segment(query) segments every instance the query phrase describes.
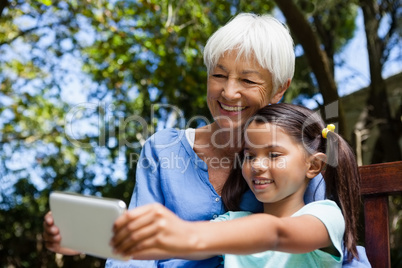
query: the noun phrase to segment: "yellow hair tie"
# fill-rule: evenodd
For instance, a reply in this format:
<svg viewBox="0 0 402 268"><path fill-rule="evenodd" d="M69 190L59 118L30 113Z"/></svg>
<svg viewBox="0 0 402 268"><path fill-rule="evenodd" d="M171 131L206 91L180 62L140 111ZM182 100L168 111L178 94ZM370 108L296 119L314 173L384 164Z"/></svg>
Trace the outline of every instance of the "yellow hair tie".
<svg viewBox="0 0 402 268"><path fill-rule="evenodd" d="M331 124L328 124L327 127L322 130L322 134L323 138L327 138L327 133L330 131L334 132L335 128L335 125Z"/></svg>

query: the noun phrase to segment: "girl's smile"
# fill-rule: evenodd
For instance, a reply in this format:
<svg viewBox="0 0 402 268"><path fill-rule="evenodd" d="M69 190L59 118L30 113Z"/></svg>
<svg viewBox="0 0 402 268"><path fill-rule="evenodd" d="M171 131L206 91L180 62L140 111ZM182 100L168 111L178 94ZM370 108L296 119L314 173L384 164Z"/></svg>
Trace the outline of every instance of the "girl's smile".
<svg viewBox="0 0 402 268"><path fill-rule="evenodd" d="M274 183L274 180L270 179L257 177L252 180L252 182L256 191L261 190L265 190L270 184Z"/></svg>

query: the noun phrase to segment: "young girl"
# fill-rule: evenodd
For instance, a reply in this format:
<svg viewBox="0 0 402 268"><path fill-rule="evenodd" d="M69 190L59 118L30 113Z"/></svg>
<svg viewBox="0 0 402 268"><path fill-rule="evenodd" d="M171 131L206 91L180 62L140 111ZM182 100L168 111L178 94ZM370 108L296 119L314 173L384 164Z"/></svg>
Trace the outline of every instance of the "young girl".
<svg viewBox="0 0 402 268"><path fill-rule="evenodd" d="M343 244L350 258L358 257L356 248L358 212L360 207L359 192L359 183L360 179L354 155L347 142L334 132L332 125L326 128L321 118L314 112L306 108L289 104L274 104L260 109L246 126L244 151L241 153L242 169L235 165L231 177L227 182L221 197L229 211L212 222L187 222L180 219L161 205L150 205L137 208L128 212L116 221L114 238L112 242L116 252L139 259L150 259L174 257L198 259L224 253L225 267L334 267L343 265ZM309 181L322 171L325 180L327 200L313 202L305 205L303 196ZM253 214L246 212L237 211L241 195L249 187L264 206L264 214Z"/></svg>

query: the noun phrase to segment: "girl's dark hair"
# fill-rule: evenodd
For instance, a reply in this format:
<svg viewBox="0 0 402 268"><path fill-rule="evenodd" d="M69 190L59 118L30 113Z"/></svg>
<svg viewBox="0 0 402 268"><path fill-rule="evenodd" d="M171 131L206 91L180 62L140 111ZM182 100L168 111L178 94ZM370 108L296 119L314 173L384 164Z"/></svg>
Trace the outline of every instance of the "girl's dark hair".
<svg viewBox="0 0 402 268"><path fill-rule="evenodd" d="M297 142L302 144L308 154L311 155L318 152L325 153L327 157L326 164L322 172L326 185L326 198L330 199L336 202L341 209L345 219L345 225L344 244L348 252L348 260L354 257L359 258L356 247L357 239L357 227L361 202L360 197L360 176L354 154L347 142L335 132L328 132L327 138L322 138L322 130L326 127L321 117L316 112L304 107L290 104L280 103L266 106L262 108L250 119L248 124L252 122L261 123L269 123L280 127ZM241 174L241 165L235 164L228 179L223 188L222 195L222 199L225 205L228 210L240 210L240 206L241 197L248 188L246 183Z"/></svg>

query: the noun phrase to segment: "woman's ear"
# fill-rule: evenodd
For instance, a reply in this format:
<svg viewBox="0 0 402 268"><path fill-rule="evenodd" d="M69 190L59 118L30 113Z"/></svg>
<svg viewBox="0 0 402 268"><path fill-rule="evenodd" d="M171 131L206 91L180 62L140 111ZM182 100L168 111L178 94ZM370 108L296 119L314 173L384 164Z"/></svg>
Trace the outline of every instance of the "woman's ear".
<svg viewBox="0 0 402 268"><path fill-rule="evenodd" d="M306 177L310 179L311 179L317 176L323 169L326 163L327 157L324 153L318 153L311 155L308 160L310 165L309 168L306 173Z"/></svg>
<svg viewBox="0 0 402 268"><path fill-rule="evenodd" d="M290 85L291 81L291 79L288 79L287 82L280 87L278 89L276 93L272 97L270 101L270 103L274 104L279 102Z"/></svg>

